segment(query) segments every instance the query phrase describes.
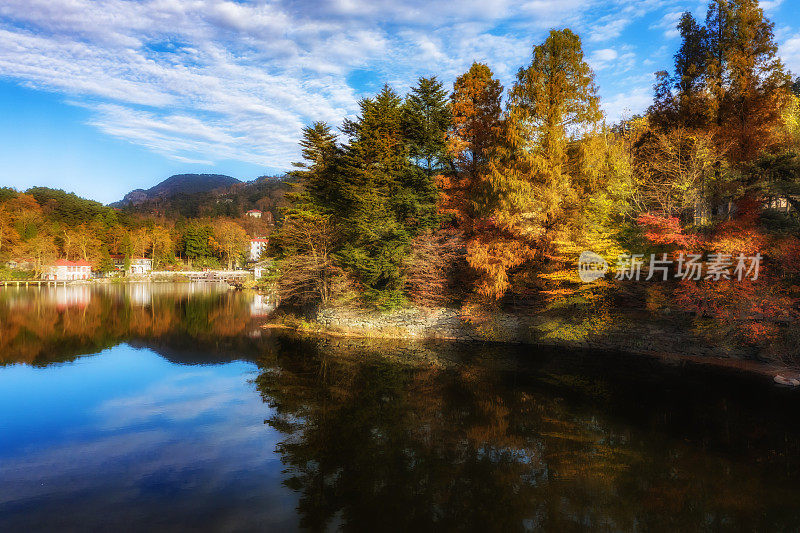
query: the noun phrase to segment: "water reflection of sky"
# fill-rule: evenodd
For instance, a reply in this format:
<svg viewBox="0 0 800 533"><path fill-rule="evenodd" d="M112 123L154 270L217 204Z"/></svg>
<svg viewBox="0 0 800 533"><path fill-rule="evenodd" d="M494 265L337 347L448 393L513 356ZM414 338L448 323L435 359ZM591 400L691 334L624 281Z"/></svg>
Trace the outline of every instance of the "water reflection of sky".
<svg viewBox="0 0 800 533"><path fill-rule="evenodd" d="M709 369L661 366L641 357L499 345L361 343L298 337L260 328L258 316L271 309L271 300L220 285L190 283L84 286L0 291L0 505L0 533L36 530L275 530L343 527L350 530L509 529L701 530L722 528L754 531L797 530L800 441L797 391L775 389L770 383Z"/></svg>
<svg viewBox="0 0 800 533"><path fill-rule="evenodd" d="M242 362L211 366L184 366L172 364L151 351L120 345L97 357L79 359L76 363L39 368L20 366L5 367L0 374L0 402L6 407L0 414L0 528L4 531L70 525L85 527L124 526L134 519L187 529L196 526L232 529L244 525L293 527L296 496L281 486L281 462L274 452L278 436L263 421L270 416L270 408L263 403L250 380L256 373L256 366ZM25 521L34 515L24 511L35 506L36 524Z"/></svg>

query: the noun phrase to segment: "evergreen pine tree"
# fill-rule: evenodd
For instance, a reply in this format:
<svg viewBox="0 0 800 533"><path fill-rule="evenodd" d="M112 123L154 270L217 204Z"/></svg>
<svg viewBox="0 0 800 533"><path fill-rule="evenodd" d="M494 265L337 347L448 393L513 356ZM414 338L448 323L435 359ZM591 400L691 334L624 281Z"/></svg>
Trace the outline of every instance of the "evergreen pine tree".
<svg viewBox="0 0 800 533"><path fill-rule="evenodd" d="M341 192L342 198L340 215L346 242L338 254L342 262L364 286L367 299L381 306L395 306L403 302L403 264L408 251L410 239L420 230L435 226L438 222L435 208L436 190L432 180L425 172L409 161L406 138L402 135L402 99L387 85L376 97L360 101L361 115L356 121L348 121L342 129L351 137L343 155Z"/></svg>
<svg viewBox="0 0 800 533"><path fill-rule="evenodd" d="M425 169L426 173L430 175L434 172L446 167L447 158L446 145L446 134L451 124L451 113L447 98L447 93L437 78L434 76L429 78L421 77L406 98L403 107L402 121L403 133L408 145L408 155L419 166Z"/></svg>

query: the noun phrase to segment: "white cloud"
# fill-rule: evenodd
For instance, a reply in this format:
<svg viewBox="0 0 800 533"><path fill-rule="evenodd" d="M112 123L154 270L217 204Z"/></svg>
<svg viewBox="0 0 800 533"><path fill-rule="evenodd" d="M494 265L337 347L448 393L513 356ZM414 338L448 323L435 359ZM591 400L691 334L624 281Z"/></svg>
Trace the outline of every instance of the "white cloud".
<svg viewBox="0 0 800 533"><path fill-rule="evenodd" d="M606 63L607 62L612 61L618 57L618 53L613 48L607 48L594 51L590 56L590 61Z"/></svg>
<svg viewBox="0 0 800 533"><path fill-rule="evenodd" d="M616 74L620 74L628 70L634 65L635 54L627 49L622 53L613 48L606 48L593 51L589 55L587 60L595 71L601 71L607 69L612 69Z"/></svg>
<svg viewBox="0 0 800 533"><path fill-rule="evenodd" d="M759 0L759 6L766 12L770 12L776 10L783 2L783 0Z"/></svg>
<svg viewBox="0 0 800 533"><path fill-rule="evenodd" d="M684 11L673 11L665 14L662 17L657 23L650 26L650 29L658 29L663 30L664 37L670 39L677 38L680 34L680 33L677 27L679 21Z"/></svg>
<svg viewBox="0 0 800 533"><path fill-rule="evenodd" d="M604 111L609 123L613 123L625 118L629 118L635 114L642 113L649 106L652 101L652 89L651 85L643 85L634 87L628 91L618 94L601 102Z"/></svg>
<svg viewBox="0 0 800 533"><path fill-rule="evenodd" d="M589 35L589 42L599 42L608 40L619 36L622 32L632 21L626 17L618 18L611 17L598 20L595 27Z"/></svg>
<svg viewBox="0 0 800 533"><path fill-rule="evenodd" d="M665 8L657 0L533 0L525 2L469 0L457 3L426 0L335 0L314 3L301 0L251 1L211 0L4 0L0 4L0 75L34 87L58 92L92 110L91 124L106 133L140 145L178 161L215 161L233 159L273 168L285 168L298 157L297 142L302 126L317 119L335 124L356 113L359 90L347 81L354 70L366 71L404 91L418 75L436 74L448 84L475 60L487 62L506 86L511 83L518 67L529 61L532 44L541 41L549 28L571 26L594 42L610 41L644 14ZM616 73L630 69L635 56L628 48L608 46L589 55L595 69Z"/></svg>
<svg viewBox="0 0 800 533"><path fill-rule="evenodd" d="M788 69L796 76L800 75L800 34L798 34L786 40L779 48L779 55L784 61Z"/></svg>

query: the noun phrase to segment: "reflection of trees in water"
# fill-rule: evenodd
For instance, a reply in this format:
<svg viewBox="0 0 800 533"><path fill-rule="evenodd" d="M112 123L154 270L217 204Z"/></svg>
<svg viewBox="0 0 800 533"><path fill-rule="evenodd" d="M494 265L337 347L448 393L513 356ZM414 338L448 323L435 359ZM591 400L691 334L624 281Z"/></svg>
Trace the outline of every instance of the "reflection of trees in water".
<svg viewBox="0 0 800 533"><path fill-rule="evenodd" d="M512 347L427 346L418 351L409 344L388 348L369 343L353 348L353 341L311 341L282 336L248 337L251 300L241 293L159 288L145 295L122 287L92 288L90 295L31 298L29 292L0 292L0 361L40 364L66 360L123 342L146 345L177 363L215 362L242 357L257 359L262 370L255 383L265 402L276 410L268 423L283 434L277 451L287 467L285 484L300 494L299 512L304 525L314 530L342 524L345 529L523 529L689 530L708 529L796 530L800 520L794 483L800 470L800 449L792 401L732 385L725 391L712 390L710 375L674 392L675 383L665 383L663 369L648 384L646 364L632 371L636 379L614 377L609 366L627 367L624 360L572 356L562 351L550 356L531 349L516 353ZM784 412L774 414L782 401Z"/></svg>
<svg viewBox="0 0 800 533"><path fill-rule="evenodd" d="M555 530L593 529L624 530L647 529L687 530L727 528L764 529L786 528L800 521L790 485L768 482L761 465L749 465L710 454L694 445L666 440L660 435L613 420L596 405L574 406L541 388L508 384L507 373L488 357L445 367L404 365L361 353L359 358L317 348L312 344L285 340L262 361L264 369L255 382L265 401L276 410L268 424L285 435L277 449L287 467L285 484L300 493L299 511L303 526L316 530L340 524L347 530L420 529L518 530L527 528Z"/></svg>
<svg viewBox="0 0 800 533"><path fill-rule="evenodd" d="M50 362L71 360L80 355L96 352L123 342L171 338L175 341L189 341L197 345L218 343L220 338L242 336L250 321L250 302L244 294L226 291L199 289L191 285L134 285L102 287L75 286L75 294L65 294L52 290L3 291L0 295L0 364L17 363L46 364Z"/></svg>

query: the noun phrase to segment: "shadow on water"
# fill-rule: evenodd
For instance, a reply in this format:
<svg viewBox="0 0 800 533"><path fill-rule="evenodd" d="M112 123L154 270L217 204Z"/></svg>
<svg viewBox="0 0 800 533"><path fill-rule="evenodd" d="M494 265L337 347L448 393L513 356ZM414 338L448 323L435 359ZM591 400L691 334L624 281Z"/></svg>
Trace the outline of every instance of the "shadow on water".
<svg viewBox="0 0 800 533"><path fill-rule="evenodd" d="M283 464L279 478L257 487L260 492L293 494L294 520L283 524L283 528L366 530L506 530L797 530L800 526L800 437L797 393L775 387L762 377L685 363L670 366L642 357L517 346L438 343L412 343L302 338L257 327L269 305L249 294L182 286L77 287L75 292L0 292L0 361L5 364L24 363L59 372L58 364L123 343L155 352L174 365L204 365L248 361L256 371L240 378L250 382L266 408L264 432L275 436L274 448L258 452L273 455ZM37 513L48 513L46 498L33 510L23 502L0 503L0 523L31 526ZM166 495L158 522L151 527L195 524L186 507L166 505L179 495ZM238 506L238 523L243 530L257 527L246 506ZM241 487L232 482L214 496L228 502ZM175 482L184 498L193 498L183 472ZM242 475L241 484L257 485L258 468Z"/></svg>

